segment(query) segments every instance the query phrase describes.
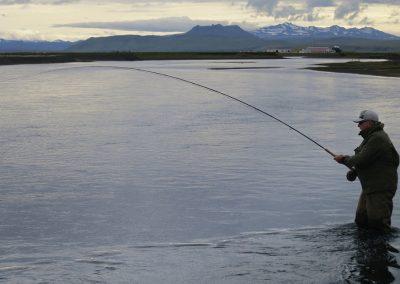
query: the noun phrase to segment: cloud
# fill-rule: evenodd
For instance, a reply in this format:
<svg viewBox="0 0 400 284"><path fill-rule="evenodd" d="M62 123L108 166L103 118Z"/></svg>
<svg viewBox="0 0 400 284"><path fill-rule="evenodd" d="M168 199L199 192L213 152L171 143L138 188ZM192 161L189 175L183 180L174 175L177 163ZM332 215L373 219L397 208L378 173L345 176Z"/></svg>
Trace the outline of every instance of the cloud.
<svg viewBox="0 0 400 284"><path fill-rule="evenodd" d="M335 1L331 0L306 0L306 5L308 8L325 7L334 7L335 5Z"/></svg>
<svg viewBox="0 0 400 284"><path fill-rule="evenodd" d="M363 0L360 2L364 3L369 4L389 4L400 5L399 0Z"/></svg>
<svg viewBox="0 0 400 284"><path fill-rule="evenodd" d="M253 30L259 28L258 25L253 23L244 21L240 22L217 21L205 20L194 20L188 17L167 17L165 18L161 18L144 20L130 21L106 22L86 22L63 24L59 24L52 26L55 27L89 28L97 29L127 31L146 32L163 33L186 32L197 25L202 25L200 26L217 24L228 25L238 25L246 30Z"/></svg>
<svg viewBox="0 0 400 284"><path fill-rule="evenodd" d="M317 11L322 8L334 8L333 19L341 19L347 21L353 21L360 16L360 12L367 8L371 4L384 4L400 6L400 0L248 0L247 7L254 9L256 12L276 18L297 19L309 20L311 21L322 18ZM364 18L359 21L362 22L366 22Z"/></svg>
<svg viewBox="0 0 400 284"><path fill-rule="evenodd" d="M135 4L150 5L156 9L159 5L194 3L205 3L205 5L212 5L217 3L234 4L239 3L261 15L271 17L277 19L309 21L315 21L323 19L339 20L350 23L362 23L369 22L365 19L366 15L362 12L371 5L391 5L395 7L400 7L400 0L236 0L149 0L145 1L139 0L0 0L0 5L28 4L55 5L78 3L84 3L88 5L105 4L109 5L118 4L126 4L127 9L132 9ZM98 22L66 24L62 26L108 29L166 32L185 31L195 24L208 25L212 21L192 21L187 18L165 18L157 23L156 19L145 21L113 22ZM391 20L398 20L398 16L389 16ZM167 26L162 27L163 23ZM227 22L219 22L223 24Z"/></svg>
<svg viewBox="0 0 400 284"><path fill-rule="evenodd" d="M33 5L37 4L42 5L42 4L51 5L56 5L73 3L78 2L82 3L95 5L100 4L156 4L181 3L233 3L233 0L173 0L169 1L165 0L150 0L146 1L138 0L0 0L0 5L8 5L29 4L33 4ZM241 0L244 2L246 0Z"/></svg>
<svg viewBox="0 0 400 284"><path fill-rule="evenodd" d="M31 2L31 0L0 0L0 5L7 5L22 4L26 4Z"/></svg>
<svg viewBox="0 0 400 284"><path fill-rule="evenodd" d="M269 15L272 15L277 6L280 1L281 0L248 0L247 6L250 7L254 8L259 12L264 12Z"/></svg>
<svg viewBox="0 0 400 284"><path fill-rule="evenodd" d="M22 29L18 30L14 30L6 32L4 32L0 31L0 38L2 38L12 40L45 40L45 38L39 31L30 29Z"/></svg>
<svg viewBox="0 0 400 284"><path fill-rule="evenodd" d="M195 20L193 20L188 17L166 17L168 18L163 18L144 20L130 21L108 22L87 22L64 24L58 24L53 27L63 27L86 28L104 29L117 30L134 31L157 32L184 32L190 30L193 26L198 25L202 25L221 24L226 25L230 23L226 21Z"/></svg>
<svg viewBox="0 0 400 284"><path fill-rule="evenodd" d="M354 23L354 20L359 16L361 12L367 8L367 7L369 7L362 2L366 0L348 0L341 2L339 6L336 8L335 13L335 19L343 19L350 23ZM365 17L357 21L359 24L363 24L367 21ZM378 0L373 0L376 1Z"/></svg>
<svg viewBox="0 0 400 284"><path fill-rule="evenodd" d="M335 19L346 19L351 20L353 19L359 14L360 10L360 0L347 0L345 1L344 1L336 8L334 16Z"/></svg>
<svg viewBox="0 0 400 284"><path fill-rule="evenodd" d="M258 13L273 17L276 19L284 19L292 21L300 20L311 21L323 18L313 9L319 7L330 7L334 5L333 0L291 0L287 1L281 0L248 0L247 7L254 9Z"/></svg>
<svg viewBox="0 0 400 284"><path fill-rule="evenodd" d="M42 4L51 5L59 5L72 3L81 1L79 0L0 0L0 5L12 5L31 4L37 4L44 5Z"/></svg>
<svg viewBox="0 0 400 284"><path fill-rule="evenodd" d="M321 14L318 9L337 6L337 0L248 0L247 7L254 9L258 13L273 17L276 19L285 19L291 21L295 21L299 20L304 21L315 21L320 20L326 18L326 16Z"/></svg>
<svg viewBox="0 0 400 284"><path fill-rule="evenodd" d="M374 21L367 17L365 17L359 21L359 23L366 26L370 26L374 25Z"/></svg>
<svg viewBox="0 0 400 284"><path fill-rule="evenodd" d="M305 12L304 10L300 9L296 9L295 7L291 6L284 6L279 8L274 11L274 17L277 18L281 18L291 20L296 20L300 19Z"/></svg>
<svg viewBox="0 0 400 284"><path fill-rule="evenodd" d="M145 1L139 0L0 0L0 5L27 4L25 3L36 4L53 4L57 5L62 3L81 2L94 5L99 3L108 4L130 4L141 3L139 4L148 3L160 4L177 3L233 3L236 1L230 0L155 0L149 0ZM260 10L268 11L272 12L279 4L286 6L297 4L308 7L334 7L338 5L338 2L348 2L344 0L242 0L237 2L241 2L246 3L250 7L256 8ZM387 4L400 5L399 0L359 0L360 3L371 4Z"/></svg>

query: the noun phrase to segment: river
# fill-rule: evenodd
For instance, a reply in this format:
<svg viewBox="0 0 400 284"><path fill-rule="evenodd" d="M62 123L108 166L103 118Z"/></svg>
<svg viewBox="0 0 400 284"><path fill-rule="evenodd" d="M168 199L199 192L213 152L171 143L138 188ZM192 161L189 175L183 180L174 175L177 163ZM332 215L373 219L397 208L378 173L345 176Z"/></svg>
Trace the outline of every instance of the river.
<svg viewBox="0 0 400 284"><path fill-rule="evenodd" d="M336 59L312 59L295 58L278 60L242 60L106 62L0 66L0 137L1 153L0 178L0 281L19 283L340 283L383 280L389 283L400 279L397 262L398 254L387 250L380 240L373 240L355 228L353 220L360 189L359 182L350 183L345 179L346 169L315 144L274 120L223 96L181 81L126 68L141 68L193 81L245 101L291 124L334 152L350 154L361 141L355 119L361 110L372 109L378 113L395 145L400 150L399 98L400 80L395 78L311 71L302 68L319 63L341 61ZM400 211L397 196L392 219L395 232L383 242L399 248Z"/></svg>

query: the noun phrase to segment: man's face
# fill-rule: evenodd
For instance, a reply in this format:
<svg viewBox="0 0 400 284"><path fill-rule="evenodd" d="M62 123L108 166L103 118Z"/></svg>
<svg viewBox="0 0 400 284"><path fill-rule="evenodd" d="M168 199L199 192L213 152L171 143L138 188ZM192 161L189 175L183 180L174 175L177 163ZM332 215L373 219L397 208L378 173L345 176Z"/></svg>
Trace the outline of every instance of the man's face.
<svg viewBox="0 0 400 284"><path fill-rule="evenodd" d="M362 121L358 123L358 127L359 127L361 131L368 129L373 125L372 121L366 120L367 121Z"/></svg>

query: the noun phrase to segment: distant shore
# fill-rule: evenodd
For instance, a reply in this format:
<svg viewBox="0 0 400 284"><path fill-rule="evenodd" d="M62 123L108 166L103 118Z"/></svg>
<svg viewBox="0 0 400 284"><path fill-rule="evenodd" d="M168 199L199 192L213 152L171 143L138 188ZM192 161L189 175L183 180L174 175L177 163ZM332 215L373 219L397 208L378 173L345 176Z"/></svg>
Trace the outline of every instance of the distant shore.
<svg viewBox="0 0 400 284"><path fill-rule="evenodd" d="M362 74L367 75L381 76L390 77L400 77L400 61L396 60L387 60L389 61L373 62L368 62L352 61L344 63L332 63L318 64L318 67L310 67L305 69L308 69L318 71L332 72L345 73Z"/></svg>
<svg viewBox="0 0 400 284"><path fill-rule="evenodd" d="M0 65L31 64L59 63L76 62L110 61L130 61L153 60L205 60L209 59L213 60L222 59L281 59L283 58L282 54L261 52L107 52L103 53L6 53L0 54Z"/></svg>
<svg viewBox="0 0 400 284"><path fill-rule="evenodd" d="M363 74L381 76L400 77L400 53L351 53L317 54L288 54L257 52L105 52L103 53L4 53L0 54L0 65L33 64L58 63L79 62L110 61L131 61L154 60L223 60L234 59L238 60L243 59L281 59L300 56L311 58L339 58L353 60L346 63L326 63L319 66L306 68L312 70L332 72ZM380 62L364 62L354 61L355 59L385 59L388 61Z"/></svg>

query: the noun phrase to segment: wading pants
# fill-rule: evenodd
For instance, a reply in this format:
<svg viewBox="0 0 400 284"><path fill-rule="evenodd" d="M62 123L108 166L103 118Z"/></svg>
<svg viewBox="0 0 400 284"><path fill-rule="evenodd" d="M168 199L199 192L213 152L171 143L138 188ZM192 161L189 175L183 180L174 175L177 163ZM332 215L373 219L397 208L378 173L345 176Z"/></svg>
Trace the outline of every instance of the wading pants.
<svg viewBox="0 0 400 284"><path fill-rule="evenodd" d="M372 229L389 233L391 230L391 218L393 207L393 199L395 192L387 190L389 191L377 192L366 194L362 192L360 196L357 208L355 220L356 223L359 227Z"/></svg>

